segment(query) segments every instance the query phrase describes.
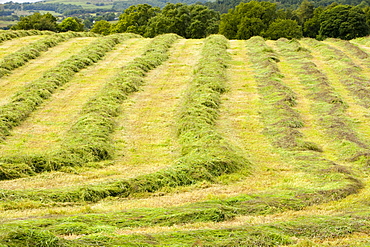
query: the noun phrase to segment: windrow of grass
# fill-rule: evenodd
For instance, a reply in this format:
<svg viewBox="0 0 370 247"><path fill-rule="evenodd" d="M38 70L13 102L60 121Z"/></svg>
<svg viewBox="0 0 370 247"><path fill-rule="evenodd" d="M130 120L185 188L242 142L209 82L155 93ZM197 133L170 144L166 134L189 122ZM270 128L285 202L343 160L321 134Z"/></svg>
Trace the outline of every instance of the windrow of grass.
<svg viewBox="0 0 370 247"><path fill-rule="evenodd" d="M48 31L30 30L19 30L15 31L4 31L0 32L0 43L4 42L5 41L13 39L27 36L40 35L49 35L54 34L54 32Z"/></svg>
<svg viewBox="0 0 370 247"><path fill-rule="evenodd" d="M37 154L29 156L17 157L9 158L15 163L22 162L21 167L27 166L32 173L59 170L64 167L78 166L82 166L89 162L96 162L112 158L114 154L114 148L111 134L114 130L115 122L115 118L118 114L121 103L126 99L128 95L138 90L140 86L143 82L143 78L148 71L155 68L168 58L167 52L172 43L179 37L175 35L163 35L153 39L142 56L136 58L127 65L106 84L95 97L91 99L83 106L78 118L66 135L62 142L61 148L54 153ZM22 170L19 170L19 175L23 176L28 174L22 174ZM14 173L14 165L12 170Z"/></svg>
<svg viewBox="0 0 370 247"><path fill-rule="evenodd" d="M230 56L227 52L228 44L228 40L222 36L216 35L206 38L202 52L202 56L194 73L194 78L186 93L179 115L178 126L178 132L179 142L181 146L181 157L180 161L181 166L190 168L191 177L196 176L197 180L213 180L213 178L221 175L235 172L241 169L247 169L251 164L240 154L217 132L216 121L219 116L219 110L221 102L221 96L227 89L227 69ZM197 173L196 175L191 173Z"/></svg>
<svg viewBox="0 0 370 247"><path fill-rule="evenodd" d="M61 33L49 35L43 39L34 42L24 47L13 53L6 56L0 60L0 78L8 74L13 70L23 65L30 60L36 58L41 55L42 52L46 51L50 48L55 46L59 43L67 40L71 38L80 37L87 37L91 36L93 37L98 35L88 32L68 32L66 33Z"/></svg>
<svg viewBox="0 0 370 247"><path fill-rule="evenodd" d="M353 43L357 40L347 41L349 40L331 39L327 39L326 38L325 43L334 44L338 46L339 46L341 51L347 54L351 54L349 55L360 61L361 65L365 67L365 68L369 68L370 66L370 62L368 58L370 57L368 53L362 49L355 43Z"/></svg>
<svg viewBox="0 0 370 247"><path fill-rule="evenodd" d="M34 35L30 36L27 36L9 40L4 42L0 44L0 59L1 59L6 56L17 51L23 47L27 46L27 45L32 43L38 40L45 38L45 35Z"/></svg>
<svg viewBox="0 0 370 247"><path fill-rule="evenodd" d="M141 176L131 179L91 185L78 188L68 188L64 190L56 190L24 191L4 191L3 198L29 199L39 201L77 202L86 201L97 201L109 196L116 196L125 197L133 193L152 192L164 187L173 187L192 184L204 180L212 180L217 176L227 173L234 172L241 168L249 165L248 161L235 153L215 130L215 122L217 118L220 93L225 91L227 53L227 39L222 36L213 36L206 39L202 53L203 57L195 73L192 85L189 89L179 119L179 137L182 147L182 157L174 167L151 174ZM137 66L145 70L145 66L141 65L146 55L127 66L122 75L127 75L121 78L132 78L137 85L133 84L128 87L123 87L125 92L135 91L136 86L140 85L143 72L139 73L133 69ZM103 101L96 105L96 98L86 105L92 108L87 113L93 116L98 112L96 106L102 107L104 116L111 113L114 117L116 112L108 107ZM87 153L87 158L99 154L92 159L107 158L106 152L92 152L95 149L87 149L92 153ZM174 36L165 35L161 38L167 39L163 46L168 47L167 43L174 42ZM107 143L101 135L96 138L102 142L102 147ZM111 132L112 125L106 125L110 128L104 129L103 134ZM150 54L150 61L156 61ZM78 136L77 129L71 129L77 132L74 136ZM79 157L77 152L73 157ZM110 92L106 88L103 92ZM98 119L103 118L98 114ZM80 129L85 130L86 126Z"/></svg>
<svg viewBox="0 0 370 247"><path fill-rule="evenodd" d="M368 142L360 137L354 128L354 122L347 116L347 112L348 105L335 90L331 84L327 76L319 70L317 66L313 61L313 57L308 50L301 46L299 42L293 41L290 47L291 51L296 51L292 59L299 64L302 72L300 76L301 81L310 93L309 96L316 102L312 107L314 112L318 115L317 121L322 127L326 133L339 143L338 148L342 150L340 159L350 161L358 161L364 164L369 164L369 146ZM348 78L355 75L350 71L352 70L349 66L354 66L355 71L359 68L353 65L346 56L338 51L328 48L326 44L321 44L312 39L305 39L300 41L318 51L322 51L320 56L329 56L326 58L330 63L334 63L331 69L335 71L335 75L339 74L343 81L351 80ZM340 72L341 69L346 70L349 76L345 75ZM342 59L346 62L336 61L336 59ZM335 57L334 62L330 57ZM353 88L357 87L354 82ZM354 92L349 88L349 92ZM359 88L363 88L360 84Z"/></svg>
<svg viewBox="0 0 370 247"><path fill-rule="evenodd" d="M341 165L327 159L321 154L322 150L316 143L305 140L305 136L298 129L304 126L304 122L294 107L298 102L295 93L286 85L283 82L284 75L281 74L278 65L279 59L277 55L265 42L261 37L254 37L247 41L248 50L248 54L254 66L257 80L259 84L259 92L261 96L262 109L261 114L265 127L265 133L271 140L281 154L283 159L291 163L298 171L305 172L312 180L312 188L307 188L307 185L301 188L292 189L298 191L294 193L296 197L316 203L320 203L324 201L337 200L359 191L363 186L361 182L352 175L350 171Z"/></svg>
<svg viewBox="0 0 370 247"><path fill-rule="evenodd" d="M331 65L333 72L337 74L340 78L340 82L347 87L347 88L351 93L364 108L370 109L370 80L365 76L362 73L363 70L358 66L344 53L338 49L323 42L316 41L314 40L310 40L309 44L315 48L326 62ZM346 43L346 51L349 52L353 51L354 52L361 57L364 61L368 61L367 57L367 53L363 51L357 47L350 44Z"/></svg>
<svg viewBox="0 0 370 247"><path fill-rule="evenodd" d="M114 49L106 54L103 61L97 63L81 71L72 78L67 84L63 86L54 93L52 98L43 104L38 110L34 112L19 126L13 129L11 134L4 142L0 144L0 156L22 156L51 153L59 148L68 130L78 117L84 104L97 94L113 76L132 60L142 54L146 45L147 45L150 39L137 38L133 38L116 45ZM63 60L58 56L59 61L63 61L71 55L71 51L76 53L96 38L77 38L64 43L66 45L56 47L52 49L62 50L59 56L66 55ZM56 60L53 66L49 66L50 69L59 63ZM43 57L49 57L47 52ZM58 53L53 51L54 54Z"/></svg>
<svg viewBox="0 0 370 247"><path fill-rule="evenodd" d="M32 220L30 224L50 230L54 232L58 229L58 234L94 234L97 228L101 227L102 231L109 231L121 228L147 226L171 226L177 224L211 221L215 222L228 220L240 215L261 215L270 214L292 210L301 210L307 206L337 200L357 191L362 186L359 181L351 177L350 171L327 160L312 157L308 162L295 162L301 168L306 168L307 173L318 176L325 181L316 188L292 188L280 191L276 190L252 195L242 195L223 200L214 200L196 203L184 206L169 208L138 209L122 212L117 212L110 214L89 214L70 217L62 216L50 219ZM180 174L176 168L138 177L135 179L98 184L73 189L69 188L53 190L2 191L2 202L1 207L5 210L9 210L24 207L28 208L43 207L50 205L62 205L66 202L80 203L86 201L97 201L106 197L113 196L124 197L136 192L152 192L166 186L187 185L181 179L186 179L192 183L199 181L213 179L211 176L218 176L212 174L208 177L195 177L201 175L195 171L189 175L196 174L193 178L189 176L188 168L182 163ZM202 84L191 84L185 102L195 95L196 88ZM191 148L204 151L197 142L196 146L185 145L184 155L188 155L192 152L185 152ZM297 153L290 152L287 156L300 157ZM327 180L331 180L334 185L327 186ZM219 76L220 70L211 71ZM214 135L216 130L207 132ZM188 122L193 126L194 119ZM186 112L188 107L183 109L182 113ZM214 86L219 92L224 91ZM221 163L217 169L223 168ZM193 166L201 171L199 166ZM190 102L195 103L194 97ZM344 183L342 180L349 177ZM222 53L214 57L220 57ZM216 80L210 80L213 84ZM211 124L208 128L214 128ZM198 81L196 76L194 82ZM227 169L224 173L230 172ZM215 52L215 47L211 50ZM195 72L201 71L205 71L201 69ZM179 174L183 176L178 178Z"/></svg>
<svg viewBox="0 0 370 247"><path fill-rule="evenodd" d="M23 89L17 92L12 98L10 102L0 107L0 135L1 139L5 139L10 133L11 129L20 124L41 104L47 99L51 97L55 90L66 83L80 70L98 61L104 57L105 53L111 50L117 44L124 40L137 36L129 34L124 35L117 35L99 38L82 50L77 55L73 55L53 68L47 71L38 79L30 83ZM39 170L36 167L33 169L21 164L19 166L10 164L14 162L17 163L17 158L15 158L16 161L13 160L9 162L4 160L1 166L2 174L0 177L3 179L7 179L15 177L19 177L18 172L26 174ZM11 172L8 175L7 171Z"/></svg>
<svg viewBox="0 0 370 247"><path fill-rule="evenodd" d="M117 219L110 225L106 225L104 217L88 219L84 222L76 217L74 222L58 222L48 219L41 219L36 223L32 221L20 221L16 223L5 223L0 226L0 244L7 246L18 246L26 244L39 245L44 242L49 244L45 246L155 246L239 246L280 246L292 244L301 244L299 246L324 246L322 245L314 245L315 241L322 244L324 240L343 239L355 234L366 235L370 229L370 218L362 213L349 213L337 216L324 216L314 215L297 217L293 219L282 220L268 223L246 224L236 227L221 228L217 227L199 230L174 230L163 233L141 233L125 235L122 226L122 222L128 222L134 217L127 219ZM352 246L368 246L369 240L365 238L359 238L357 242L351 241Z"/></svg>

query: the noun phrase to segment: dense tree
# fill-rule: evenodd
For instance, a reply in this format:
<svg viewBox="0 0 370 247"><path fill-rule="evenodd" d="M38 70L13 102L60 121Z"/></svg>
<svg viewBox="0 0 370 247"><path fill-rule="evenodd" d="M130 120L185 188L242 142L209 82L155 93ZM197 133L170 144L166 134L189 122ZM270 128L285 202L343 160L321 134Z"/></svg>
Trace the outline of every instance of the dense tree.
<svg viewBox="0 0 370 247"><path fill-rule="evenodd" d="M276 4L268 2L262 2L252 1L248 3L241 3L233 9L229 10L228 14L223 14L221 18L220 27L220 33L224 35L230 39L246 39L265 31L273 20L276 18L277 14L276 8Z"/></svg>
<svg viewBox="0 0 370 247"><path fill-rule="evenodd" d="M120 15L118 23L112 28L112 32L120 33L129 32L138 34L143 35L146 33L147 26L150 19L156 16L160 11L159 7L153 7L147 4L141 4L135 5L130 7L124 11L124 13Z"/></svg>
<svg viewBox="0 0 370 247"><path fill-rule="evenodd" d="M320 17L322 13L325 10L321 7L315 9L312 17L304 22L303 27L303 34L305 37L316 38L319 33L320 27Z"/></svg>
<svg viewBox="0 0 370 247"><path fill-rule="evenodd" d="M72 31L76 31L76 32L85 30L84 29L84 26L81 20L71 17L69 17L65 19L59 24L58 25L58 30L62 32Z"/></svg>
<svg viewBox="0 0 370 247"><path fill-rule="evenodd" d="M360 8L352 6L346 5L337 5L337 6L329 8L323 12L320 16L320 22L319 39L323 39L327 37L331 37L345 39L351 39L368 35L370 30L369 26L367 23L365 14Z"/></svg>
<svg viewBox="0 0 370 247"><path fill-rule="evenodd" d="M52 14L48 13L42 15L39 13L33 13L35 14L29 16L21 17L19 22L16 25L12 26L13 31L14 30L21 30L21 29L25 30L29 30L33 29L38 30L45 30L56 31L57 29L57 22L56 24L57 19Z"/></svg>
<svg viewBox="0 0 370 247"><path fill-rule="evenodd" d="M183 37L188 38L203 38L211 34L217 33L218 31L219 14L216 12L207 8L207 7L200 5L184 5L179 3L177 4L167 4L162 10L162 12L155 17L150 20L147 31L146 36L153 37L159 34L168 33L175 33Z"/></svg>
<svg viewBox="0 0 370 247"><path fill-rule="evenodd" d="M301 24L303 25L307 20L312 18L314 15L314 10L315 10L313 2L311 2L307 0L303 0L302 2L295 12L299 19L300 23Z"/></svg>
<svg viewBox="0 0 370 247"><path fill-rule="evenodd" d="M238 26L237 34L236 35L236 39L248 39L254 36L256 36L260 35L262 31L266 29L266 26L261 19L257 18L250 18L247 17L243 18Z"/></svg>
<svg viewBox="0 0 370 247"><path fill-rule="evenodd" d="M273 22L272 22L267 30L263 35L264 36L269 39L276 40L282 37L290 39L295 38L301 38L303 34L302 35L302 30L301 26L298 25L297 21L288 19L278 19Z"/></svg>
<svg viewBox="0 0 370 247"><path fill-rule="evenodd" d="M99 34L106 35L110 34L111 25L108 21L104 20L101 20L96 22L91 30L91 32L97 33Z"/></svg>

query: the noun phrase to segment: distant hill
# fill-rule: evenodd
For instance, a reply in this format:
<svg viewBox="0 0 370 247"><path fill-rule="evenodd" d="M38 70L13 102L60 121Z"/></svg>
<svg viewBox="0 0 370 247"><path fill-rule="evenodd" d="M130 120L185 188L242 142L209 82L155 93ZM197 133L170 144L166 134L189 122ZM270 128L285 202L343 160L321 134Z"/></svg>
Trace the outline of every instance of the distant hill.
<svg viewBox="0 0 370 247"><path fill-rule="evenodd" d="M249 2L253 0L217 0L213 2L211 1L206 2L203 4L214 10L218 11L222 13L227 13L228 10L238 5L242 2ZM315 0L310 1L313 2L316 7L321 6L327 6L335 2L339 4L357 5L361 4L370 5L370 1L368 0ZM303 0L283 0L279 1L271 0L264 0L267 1L277 3L278 8L283 8L288 9L286 8L296 9L302 1Z"/></svg>

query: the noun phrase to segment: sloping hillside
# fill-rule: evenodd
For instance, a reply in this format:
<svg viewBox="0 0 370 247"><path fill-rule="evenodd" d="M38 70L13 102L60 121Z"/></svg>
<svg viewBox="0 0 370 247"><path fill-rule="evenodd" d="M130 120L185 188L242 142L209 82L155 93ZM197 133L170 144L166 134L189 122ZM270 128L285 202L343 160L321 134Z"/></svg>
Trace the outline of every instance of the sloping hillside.
<svg viewBox="0 0 370 247"><path fill-rule="evenodd" d="M31 33L23 37L15 37L0 43L0 137L0 246L370 246L370 189L369 185L370 153L370 37L347 41L330 39L321 42L311 39L266 41L258 36L247 40L228 40L218 34L201 40L184 39L171 33L150 39L128 34L99 37L92 35L70 34L63 36L51 34L37 35ZM26 42L33 49L21 50Z"/></svg>

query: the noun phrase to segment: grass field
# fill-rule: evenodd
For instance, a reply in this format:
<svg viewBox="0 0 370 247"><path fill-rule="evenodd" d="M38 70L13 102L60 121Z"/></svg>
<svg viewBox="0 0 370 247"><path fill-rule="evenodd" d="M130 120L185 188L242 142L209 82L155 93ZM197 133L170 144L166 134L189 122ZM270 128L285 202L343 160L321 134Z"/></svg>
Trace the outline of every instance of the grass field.
<svg viewBox="0 0 370 247"><path fill-rule="evenodd" d="M311 39L266 41L258 36L247 40L228 40L218 34L199 40L187 40L175 35L164 35L151 39L126 34L107 37L74 37L57 44L0 78L0 127L5 130L0 146L0 246L289 246L293 247L324 246L370 246L370 126L370 37L346 41L331 39L320 41ZM23 46L42 39L45 35L31 35L0 42L0 59L17 52Z"/></svg>

